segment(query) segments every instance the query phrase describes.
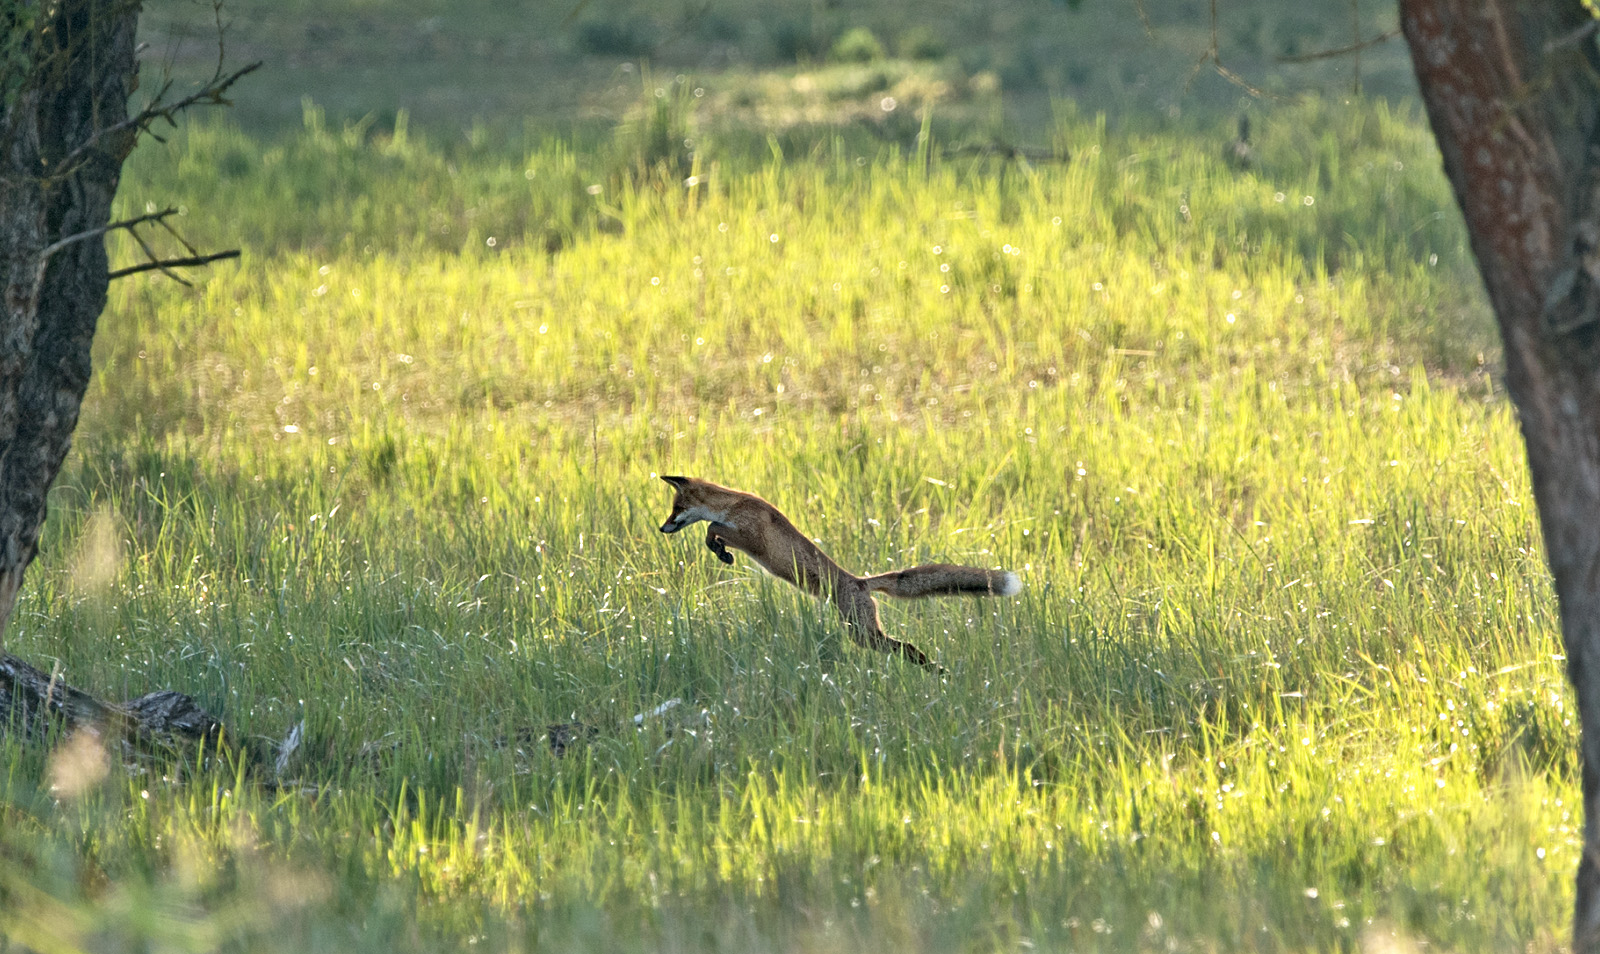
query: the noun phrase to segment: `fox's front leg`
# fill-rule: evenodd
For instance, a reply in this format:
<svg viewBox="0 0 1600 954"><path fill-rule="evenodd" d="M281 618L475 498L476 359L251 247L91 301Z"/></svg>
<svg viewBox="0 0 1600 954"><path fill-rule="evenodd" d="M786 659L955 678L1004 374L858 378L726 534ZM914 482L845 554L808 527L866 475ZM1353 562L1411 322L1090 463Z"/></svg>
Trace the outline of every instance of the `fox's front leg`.
<svg viewBox="0 0 1600 954"><path fill-rule="evenodd" d="M734 559L727 547L727 542L719 531L719 524L712 522L708 526L706 545L723 563L730 565L734 564Z"/></svg>

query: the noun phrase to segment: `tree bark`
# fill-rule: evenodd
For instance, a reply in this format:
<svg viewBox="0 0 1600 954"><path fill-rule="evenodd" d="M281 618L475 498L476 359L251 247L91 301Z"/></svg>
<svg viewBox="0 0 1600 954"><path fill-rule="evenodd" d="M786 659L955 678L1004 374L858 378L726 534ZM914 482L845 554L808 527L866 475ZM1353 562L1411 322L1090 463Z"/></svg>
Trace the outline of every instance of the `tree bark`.
<svg viewBox="0 0 1600 954"><path fill-rule="evenodd" d="M1470 234L1470 240L1503 336L1508 391L1518 411L1557 599L1570 678L1575 686L1582 730L1584 849L1578 869L1573 941L1575 952L1600 951L1600 137L1600 58L1596 54L1593 18L1580 0L1400 0L1401 24L1410 47L1424 103Z"/></svg>
<svg viewBox="0 0 1600 954"><path fill-rule="evenodd" d="M125 703L105 703L10 655L0 655L0 730L19 732L25 737L47 734L52 723L64 725L72 729L88 728L126 740L154 740L162 742L202 742L214 748L223 742L223 725L185 694L165 690L151 693ZM255 756L254 752L239 749L235 740L227 740L234 749Z"/></svg>
<svg viewBox="0 0 1600 954"><path fill-rule="evenodd" d="M127 103L139 80L135 44L139 0L0 0L0 293L0 518L0 733L17 730L29 735L49 718L70 727L89 726L123 736L217 740L221 726L185 695L160 691L125 704L103 703L4 652L4 634L13 614L25 571L38 553L48 491L67 454L90 376L92 339L107 296L109 270L104 241L123 162L132 149L141 124L129 121Z"/></svg>
<svg viewBox="0 0 1600 954"><path fill-rule="evenodd" d="M133 144L133 129L106 137L104 131L127 119L127 102L138 82L134 45L139 3L126 0L71 0L51 5L33 0L7 0L12 41L22 45L21 55L6 66L4 111L0 118L0 281L4 299L0 320L0 651L26 569L37 554L48 491L68 451L90 373L90 351L98 317L105 304L109 270L103 239L122 165Z"/></svg>

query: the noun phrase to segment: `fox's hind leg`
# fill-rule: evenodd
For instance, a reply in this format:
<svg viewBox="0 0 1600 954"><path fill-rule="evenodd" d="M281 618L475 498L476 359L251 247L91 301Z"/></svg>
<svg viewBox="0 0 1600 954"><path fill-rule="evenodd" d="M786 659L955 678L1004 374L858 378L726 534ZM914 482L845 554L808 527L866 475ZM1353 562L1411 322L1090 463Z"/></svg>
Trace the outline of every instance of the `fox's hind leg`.
<svg viewBox="0 0 1600 954"><path fill-rule="evenodd" d="M882 630L876 603L870 592L863 587L856 587L835 594L836 603L845 622L847 632L856 643L874 652L903 655L908 661L940 674L948 672L941 666L933 662L913 644L888 637Z"/></svg>

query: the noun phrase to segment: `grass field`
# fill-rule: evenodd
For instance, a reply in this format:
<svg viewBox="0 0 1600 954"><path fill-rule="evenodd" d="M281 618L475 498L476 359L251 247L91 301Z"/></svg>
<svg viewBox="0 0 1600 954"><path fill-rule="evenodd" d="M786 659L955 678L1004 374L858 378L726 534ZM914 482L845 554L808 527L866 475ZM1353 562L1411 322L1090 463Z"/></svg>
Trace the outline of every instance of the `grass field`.
<svg viewBox="0 0 1600 954"><path fill-rule="evenodd" d="M121 192L124 212L181 199L190 241L245 250L189 292L147 276L117 282L97 340L97 379L8 648L110 697L170 686L194 693L241 735L278 739L303 720L306 735L278 790L189 759L101 776L94 750L0 748L0 950L1210 951L1560 950L1578 850L1576 734L1515 419L1492 377L1498 351L1462 231L1420 115L1403 107L1306 101L1260 107L1257 168L1238 173L1194 130L1117 128L1065 111L1053 133L1073 161L1044 165L942 157L859 136L725 140L679 169L623 143L531 134L481 142L308 118L301 132L257 136L205 125L138 152ZM657 534L671 495L655 473L702 475L762 493L857 572L938 560L1018 569L1026 587L1015 599L887 606L884 623L952 670L943 680L833 641L830 613L749 567L723 568L694 540ZM676 697L677 709L557 757L519 731L574 719L609 727Z"/></svg>

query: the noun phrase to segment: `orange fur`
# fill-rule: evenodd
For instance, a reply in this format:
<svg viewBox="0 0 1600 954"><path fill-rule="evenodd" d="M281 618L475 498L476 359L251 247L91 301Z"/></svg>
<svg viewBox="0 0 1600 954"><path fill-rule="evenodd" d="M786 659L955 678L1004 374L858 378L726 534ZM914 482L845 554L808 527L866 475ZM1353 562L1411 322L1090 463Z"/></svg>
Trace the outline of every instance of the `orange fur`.
<svg viewBox="0 0 1600 954"><path fill-rule="evenodd" d="M1021 589L1015 573L944 564L931 564L862 578L845 571L793 525L777 508L758 496L694 478L664 476L675 491L672 512L660 528L663 533L675 533L702 520L708 523L706 545L727 565L734 562L730 549L742 551L773 575L834 603L845 623L845 630L857 644L878 652L898 654L923 667L941 673L945 671L911 643L890 638L882 630L873 591L901 598L964 594L981 595L1013 595Z"/></svg>

